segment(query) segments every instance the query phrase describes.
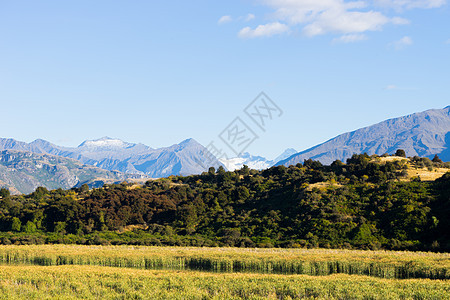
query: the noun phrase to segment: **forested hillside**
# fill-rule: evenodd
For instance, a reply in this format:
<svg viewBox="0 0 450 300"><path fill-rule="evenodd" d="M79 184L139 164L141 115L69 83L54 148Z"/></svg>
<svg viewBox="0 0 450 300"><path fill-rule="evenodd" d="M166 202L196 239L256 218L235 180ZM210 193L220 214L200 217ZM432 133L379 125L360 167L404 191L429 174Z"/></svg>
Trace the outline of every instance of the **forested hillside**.
<svg viewBox="0 0 450 300"><path fill-rule="evenodd" d="M57 243L171 245L265 247L302 247L423 250L450 251L449 221L450 209L450 173L444 174L449 166L436 158L432 161L427 158L410 158L369 156L364 154L354 156L345 163L336 160L329 167L311 159L291 167L279 166L260 171L251 170L246 167L232 172L213 168L201 175L184 177L174 176L164 179L149 181L144 186L128 184L107 185L102 188L90 190L86 185L69 190L47 190L39 187L34 193L24 196L10 196L7 190L0 190L0 235L2 243ZM414 175L425 173L444 175L434 181L424 181Z"/></svg>

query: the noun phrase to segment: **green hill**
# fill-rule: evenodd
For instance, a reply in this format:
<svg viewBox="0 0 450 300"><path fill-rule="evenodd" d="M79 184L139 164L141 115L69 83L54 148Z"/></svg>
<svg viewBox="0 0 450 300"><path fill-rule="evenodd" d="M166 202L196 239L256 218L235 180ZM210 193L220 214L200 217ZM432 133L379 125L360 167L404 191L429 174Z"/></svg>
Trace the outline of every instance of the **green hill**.
<svg viewBox="0 0 450 300"><path fill-rule="evenodd" d="M449 166L438 159L418 158L404 159L396 157L381 157L364 155L354 155L345 164L337 160L327 167L312 159L291 167L278 166L261 171L251 170L245 167L233 172L227 172L222 168L194 176L174 176L164 179L149 181L144 186L127 184L109 185L89 191L86 187L65 191L61 190L48 191L43 188L27 196L5 196L0 202L0 229L3 243L60 243L170 245L266 247L306 247L371 249L450 250L449 222L450 210L450 173L443 173ZM425 171L444 175L434 181L422 181L414 172Z"/></svg>

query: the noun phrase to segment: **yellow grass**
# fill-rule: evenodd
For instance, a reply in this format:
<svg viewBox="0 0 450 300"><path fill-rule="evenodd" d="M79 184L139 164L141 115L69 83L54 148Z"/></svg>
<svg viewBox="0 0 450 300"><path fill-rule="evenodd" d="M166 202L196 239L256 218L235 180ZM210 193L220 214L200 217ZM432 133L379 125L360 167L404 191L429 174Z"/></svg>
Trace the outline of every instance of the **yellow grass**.
<svg viewBox="0 0 450 300"><path fill-rule="evenodd" d="M375 159L378 160L382 163L397 161L410 161L406 158L397 156L389 156L385 157L380 157Z"/></svg>
<svg viewBox="0 0 450 300"><path fill-rule="evenodd" d="M423 181L434 181L442 176L448 172L450 172L450 169L446 168L438 168L434 167L431 171L426 167L420 168L416 167L411 163L409 159L401 157L393 156L386 157L378 157L371 160L383 164L387 162L400 161L404 162L408 166L407 172L407 176L401 180L404 181L409 181L413 178L419 177Z"/></svg>
<svg viewBox="0 0 450 300"><path fill-rule="evenodd" d="M450 286L448 281L415 279L405 280L393 280L351 275L335 275L319 277L300 275L234 274L224 274L183 271L156 271L90 266L63 266L53 267L31 266L0 266L0 298L5 299L450 299Z"/></svg>
<svg viewBox="0 0 450 300"><path fill-rule="evenodd" d="M55 265L89 265L123 267L130 267L143 269L202 270L218 272L248 272L294 274L325 275L338 273L368 275L385 278L432 278L450 279L450 254L445 254L418 252L366 251L315 249L259 249L237 248L213 248L117 246L41 245L17 246L8 246L2 245L0 249L0 262L8 264L33 264L50 266Z"/></svg>
<svg viewBox="0 0 450 300"><path fill-rule="evenodd" d="M435 168L431 171L426 168L419 168L409 167L408 171L407 169L408 174L407 178L410 179L419 176L422 181L434 181L439 178L443 176L445 174L450 171L449 169L445 168Z"/></svg>
<svg viewBox="0 0 450 300"><path fill-rule="evenodd" d="M342 185L338 183L334 182L327 181L325 182L318 182L313 184L309 184L306 189L306 190L311 191L315 188L321 190L334 187L335 188L342 187Z"/></svg>
<svg viewBox="0 0 450 300"><path fill-rule="evenodd" d="M0 295L0 299L450 299L450 254L414 252L362 251L338 250L207 248L107 246L41 245L24 246L0 246ZM379 277L393 278L408 275L427 276L443 275L445 279L388 279ZM360 275L328 274L340 265L340 270ZM304 275L288 273L294 270L323 276ZM371 276L364 276L364 270L372 270ZM277 271L290 271L283 274L273 274ZM244 268L237 272L237 267Z"/></svg>

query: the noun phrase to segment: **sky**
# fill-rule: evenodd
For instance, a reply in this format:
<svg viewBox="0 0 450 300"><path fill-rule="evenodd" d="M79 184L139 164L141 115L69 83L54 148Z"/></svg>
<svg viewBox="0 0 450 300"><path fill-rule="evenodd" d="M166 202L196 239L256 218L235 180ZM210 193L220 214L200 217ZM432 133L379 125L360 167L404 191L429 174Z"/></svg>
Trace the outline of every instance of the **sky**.
<svg viewBox="0 0 450 300"><path fill-rule="evenodd" d="M46 1L0 0L0 137L9 137L28 142L41 138L60 145L77 146L85 140L107 136L156 148L173 145L191 137L206 146L212 142L232 158L233 152L219 136L238 118L257 136L244 151L272 159L288 148L304 150L340 134L396 117L450 105L450 6L445 0L383 0L361 1L325 0L252 0L132 1L106 0ZM263 129L245 111L262 91L280 109L267 118Z"/></svg>

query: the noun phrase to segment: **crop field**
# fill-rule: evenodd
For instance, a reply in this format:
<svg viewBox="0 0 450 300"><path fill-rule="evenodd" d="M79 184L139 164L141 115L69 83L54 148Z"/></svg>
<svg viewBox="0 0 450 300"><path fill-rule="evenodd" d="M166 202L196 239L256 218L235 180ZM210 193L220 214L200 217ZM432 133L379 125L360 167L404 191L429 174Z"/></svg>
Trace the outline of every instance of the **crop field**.
<svg viewBox="0 0 450 300"><path fill-rule="evenodd" d="M35 246L0 246L0 299L195 299L450 299L450 254L415 252L361 251L313 249L258 249L106 246L39 245Z"/></svg>

